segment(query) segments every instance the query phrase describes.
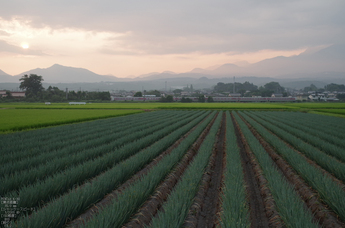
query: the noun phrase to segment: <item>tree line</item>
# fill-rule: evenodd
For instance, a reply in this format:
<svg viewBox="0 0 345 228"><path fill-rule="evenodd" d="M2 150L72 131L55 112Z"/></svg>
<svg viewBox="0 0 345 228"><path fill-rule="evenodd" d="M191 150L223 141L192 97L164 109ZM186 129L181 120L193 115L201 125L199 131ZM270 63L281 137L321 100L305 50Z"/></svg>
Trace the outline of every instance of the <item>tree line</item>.
<svg viewBox="0 0 345 228"><path fill-rule="evenodd" d="M237 93L241 95L243 97L250 97L254 96L269 97L273 94L282 94L283 97L287 97L289 95L285 88L281 86L278 82L270 82L264 85L259 87L247 81L243 83L236 82L234 83L224 83L220 82L214 87L214 91L218 93L228 92L233 93Z"/></svg>
<svg viewBox="0 0 345 228"><path fill-rule="evenodd" d="M21 82L19 88L25 91L25 98L19 100L32 101L48 101L52 102L73 101L111 101L110 92L99 92L77 91L78 92L72 91L67 91L61 90L57 87L49 86L46 90L42 85L42 81L44 81L43 77L35 74L31 74L29 75L25 75L19 79ZM7 99L13 99L13 96L7 96Z"/></svg>

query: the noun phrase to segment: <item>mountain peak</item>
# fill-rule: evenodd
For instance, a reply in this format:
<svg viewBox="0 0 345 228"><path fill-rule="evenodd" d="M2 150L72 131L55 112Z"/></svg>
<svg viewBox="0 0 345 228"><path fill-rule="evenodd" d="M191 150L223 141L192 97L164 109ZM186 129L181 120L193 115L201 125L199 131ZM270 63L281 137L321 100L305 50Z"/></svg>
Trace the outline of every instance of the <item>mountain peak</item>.
<svg viewBox="0 0 345 228"><path fill-rule="evenodd" d="M8 76L12 76L6 73L0 69L0 75Z"/></svg>

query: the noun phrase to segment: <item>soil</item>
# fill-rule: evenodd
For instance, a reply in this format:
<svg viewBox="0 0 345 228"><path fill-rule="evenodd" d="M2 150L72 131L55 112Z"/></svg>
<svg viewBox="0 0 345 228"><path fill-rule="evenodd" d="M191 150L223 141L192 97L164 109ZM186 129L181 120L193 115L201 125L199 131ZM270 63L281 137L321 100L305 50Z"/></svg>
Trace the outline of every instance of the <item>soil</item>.
<svg viewBox="0 0 345 228"><path fill-rule="evenodd" d="M225 152L224 148L226 128L226 117L225 113L223 113L221 126L217 133L217 140L214 146L213 152L208 165L202 178L201 184L198 192L190 209L184 224L183 227L216 227L218 221L217 217L219 209L220 199L220 193L222 182L224 167L224 158Z"/></svg>
<svg viewBox="0 0 345 228"><path fill-rule="evenodd" d="M202 133L197 140L192 146L174 170L158 187L155 192L150 198L149 200L145 202L143 206L139 209L138 213L126 224L122 227L143 227L149 225L152 219L157 213L160 210L162 210L162 205L167 199L170 193L181 177L191 161L192 161L198 150L201 144L207 135L216 118L218 114L215 117Z"/></svg>
<svg viewBox="0 0 345 228"><path fill-rule="evenodd" d="M100 209L110 204L111 204L112 200L117 197L118 193L119 194L136 181L137 181L144 175L149 172L152 167L156 165L159 161L163 159L163 157L167 155L183 141L200 123L204 121L207 117L205 117L199 124L194 127L171 146L165 151L144 168L140 171L136 173L133 177L128 180L123 184L112 192L107 195L100 201L99 202L88 209L82 214L78 217L66 225L68 227L78 227L83 224L87 221L91 219L94 214L97 214ZM205 131L209 132L210 125L208 125L208 126L200 137L202 137L203 136ZM215 117L212 122L210 123L214 123ZM195 146L197 145L192 145Z"/></svg>
<svg viewBox="0 0 345 228"><path fill-rule="evenodd" d="M314 214L315 222L319 222L322 227L345 227L345 224L340 221L335 213L329 211L328 207L321 202L318 198L318 193L305 183L305 182L294 170L281 156L276 153L274 149L270 146L252 126L241 117L250 129L254 135L260 142L272 159L276 164L279 169L291 184L310 210Z"/></svg>
<svg viewBox="0 0 345 228"><path fill-rule="evenodd" d="M281 219L275 207L275 203L267 185L267 181L264 177L261 170L259 165L255 157L251 151L247 142L240 128L233 115L232 114L232 119L234 124L237 138L238 145L240 149L240 153L242 161L242 165L244 173L245 180L250 212L251 227L282 227Z"/></svg>

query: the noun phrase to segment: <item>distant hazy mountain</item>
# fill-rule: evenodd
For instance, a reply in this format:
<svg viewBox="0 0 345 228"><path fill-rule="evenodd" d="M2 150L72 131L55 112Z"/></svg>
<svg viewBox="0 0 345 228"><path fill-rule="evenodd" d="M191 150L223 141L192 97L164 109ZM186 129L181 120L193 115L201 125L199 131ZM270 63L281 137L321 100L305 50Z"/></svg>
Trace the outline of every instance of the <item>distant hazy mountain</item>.
<svg viewBox="0 0 345 228"><path fill-rule="evenodd" d="M212 78L213 77L218 77L222 75L230 77L235 76L258 76L286 78L298 78L313 77L317 74L320 75L329 73L334 74L338 74L339 78L345 76L345 44L336 44L320 50L314 51L307 50L299 55L295 56L287 57L280 56L275 58L267 59L261 61L253 64L239 64L243 67L233 64L225 64L215 68L207 69L196 68L187 73L198 74L205 74Z"/></svg>
<svg viewBox="0 0 345 228"><path fill-rule="evenodd" d="M85 82L89 82L112 81L116 81L117 77L104 75L99 75L93 72L83 68L79 68L63 66L58 64L54 64L54 65L48 68L39 68L27 71L22 73L17 76L21 77L26 74L33 74L42 75L44 82L55 83L66 83Z"/></svg>
<svg viewBox="0 0 345 228"><path fill-rule="evenodd" d="M205 88L214 85L218 82L232 82L235 75L237 82L241 82L248 81L257 85L262 85L270 81L277 81L284 85L294 88L300 87L310 82L320 83L320 85L331 82L345 84L345 44L337 44L321 49L308 50L296 56L286 57L281 56L264 60L254 64L243 63L239 63L240 66L231 63L205 68L207 69L196 68L189 72L181 73L175 73L171 71L165 71L161 73L155 72L134 77L128 78L117 78L113 76L100 75L83 68L68 67L56 64L48 68L39 68L24 72L17 76L11 76L0 70L0 83L9 82L15 82L19 83L19 79L25 74L35 74L42 75L45 83L76 83L111 82L125 82L123 88L130 85L134 86L133 89L138 89L145 85L146 89L157 86L156 89L165 88L165 80L169 86L185 86L188 84L194 84L199 88Z"/></svg>
<svg viewBox="0 0 345 228"><path fill-rule="evenodd" d="M18 77L14 77L8 74L1 70L0 71L0 82L19 82L19 78Z"/></svg>

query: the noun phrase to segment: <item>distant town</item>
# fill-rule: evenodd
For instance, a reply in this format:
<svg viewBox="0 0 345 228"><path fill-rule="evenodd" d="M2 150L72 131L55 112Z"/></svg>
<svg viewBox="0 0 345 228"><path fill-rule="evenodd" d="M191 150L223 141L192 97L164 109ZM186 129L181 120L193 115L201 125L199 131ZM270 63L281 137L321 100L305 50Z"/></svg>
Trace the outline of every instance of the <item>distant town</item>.
<svg viewBox="0 0 345 228"><path fill-rule="evenodd" d="M219 82L211 88L198 89L194 89L192 84L188 84L184 87L178 89L148 90L129 90L96 91L68 90L62 90L56 86L45 88L42 85L43 77L34 74L22 76L18 91L0 90L0 102L7 102L19 101L36 102L40 101L49 102L80 101L116 101L123 102L136 101L141 102L145 101L172 102L295 102L305 102L309 101L330 102L345 101L345 86L342 84L329 83L323 88L319 88L313 84L302 89L296 89L284 88L277 82L272 81L262 86L258 86L247 81L243 83L238 82L228 83Z"/></svg>

